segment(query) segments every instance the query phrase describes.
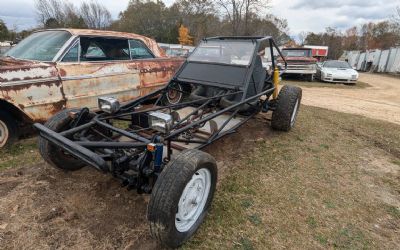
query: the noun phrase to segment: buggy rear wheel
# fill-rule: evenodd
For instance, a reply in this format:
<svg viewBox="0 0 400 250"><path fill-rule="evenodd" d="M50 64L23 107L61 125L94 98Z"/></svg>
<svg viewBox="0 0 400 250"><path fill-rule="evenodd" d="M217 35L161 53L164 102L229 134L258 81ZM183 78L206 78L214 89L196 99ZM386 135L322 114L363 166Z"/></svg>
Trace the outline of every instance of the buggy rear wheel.
<svg viewBox="0 0 400 250"><path fill-rule="evenodd" d="M182 84L176 83L172 83L167 90L164 97L162 99L162 104L166 106L171 105L177 104L182 102L185 98L187 98L190 93L190 87L181 85Z"/></svg>
<svg viewBox="0 0 400 250"><path fill-rule="evenodd" d="M289 131L294 125L296 121L301 101L302 96L302 92L301 88L295 86L285 85L280 91L276 103L276 107L272 115L271 125L273 129L278 130L285 131Z"/></svg>
<svg viewBox="0 0 400 250"><path fill-rule="evenodd" d="M174 248L178 247L187 241L196 231L204 220L214 195L217 179L217 167L214 158L210 155L201 151L192 149L183 151L172 161L167 165L158 178L153 190L148 208L148 219L150 223L151 234L163 245Z"/></svg>
<svg viewBox="0 0 400 250"><path fill-rule="evenodd" d="M60 148L52 144L47 140L39 136L39 151L44 160L51 165L57 168L68 171L75 171L80 169L86 165L80 160L74 158L70 155L65 152ZM49 119L44 125L50 129L56 132L61 132L69 129L72 121L73 120L70 114L72 112L79 112L79 109L66 109L61 111Z"/></svg>

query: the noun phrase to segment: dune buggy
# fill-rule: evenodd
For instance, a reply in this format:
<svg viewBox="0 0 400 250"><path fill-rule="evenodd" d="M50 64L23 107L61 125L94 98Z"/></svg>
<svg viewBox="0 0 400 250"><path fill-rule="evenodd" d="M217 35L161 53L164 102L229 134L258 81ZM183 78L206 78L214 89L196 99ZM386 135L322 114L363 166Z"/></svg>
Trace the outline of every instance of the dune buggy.
<svg viewBox="0 0 400 250"><path fill-rule="evenodd" d="M150 225L152 235L165 246L174 247L181 245L193 235L204 219L212 201L217 181L217 163L211 155L199 150L220 138L234 132L243 124L260 112L272 112L271 124L274 129L287 131L292 128L296 120L302 93L300 87L284 86L278 91L280 73L272 61L272 72L263 67L261 56L265 52L273 54L274 49L280 52L271 37L216 37L204 39L184 63L166 87L121 106L116 98L108 97L98 98L99 107L103 112L98 114L92 113L86 108L62 111L50 119L45 125L35 124L40 133L39 141L40 153L46 161L57 168L69 171L77 170L88 165L100 171L108 173L121 180L122 185L141 193L151 194L147 215Z"/></svg>

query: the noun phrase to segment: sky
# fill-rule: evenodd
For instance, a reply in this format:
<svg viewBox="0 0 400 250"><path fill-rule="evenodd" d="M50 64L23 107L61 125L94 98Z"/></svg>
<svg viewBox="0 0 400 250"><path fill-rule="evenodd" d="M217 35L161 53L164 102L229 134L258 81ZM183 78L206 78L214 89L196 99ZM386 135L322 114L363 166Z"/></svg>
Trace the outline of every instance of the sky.
<svg viewBox="0 0 400 250"><path fill-rule="evenodd" d="M310 32L320 32L324 31L326 27L334 27L343 30L369 21L376 22L392 17L396 12L396 6L400 6L400 0L284 0L270 0L271 7L269 12L279 17L287 19L290 31L290 35L296 37L301 31ZM35 15L34 0L0 0L0 18L4 20L9 28L20 30L31 28L37 25ZM129 0L99 0L99 2L106 6L110 11L115 20L120 12L120 11L125 10L128 4ZM78 6L84 0L68 0ZM171 5L175 0L163 0L167 5Z"/></svg>

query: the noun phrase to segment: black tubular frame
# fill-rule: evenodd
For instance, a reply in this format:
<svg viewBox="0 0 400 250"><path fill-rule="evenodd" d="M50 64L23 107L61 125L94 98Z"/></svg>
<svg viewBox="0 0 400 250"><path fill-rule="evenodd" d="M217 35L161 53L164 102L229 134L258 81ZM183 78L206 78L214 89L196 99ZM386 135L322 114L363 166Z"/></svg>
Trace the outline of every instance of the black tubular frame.
<svg viewBox="0 0 400 250"><path fill-rule="evenodd" d="M171 86L177 83L183 85L199 85L208 86L210 83L194 83L180 82L178 76L188 61L185 62L166 86L147 95L123 105L117 113L113 114L102 113L97 115L90 121L80 125L74 122L74 126L70 129L59 133L55 132L40 124L34 124L35 128L39 130L41 137L89 165L101 171L108 171L110 167L107 162L112 159L114 150L118 149L125 150L135 149L145 151L148 144L156 141L161 142L167 147L168 162L172 151L171 142L178 142L199 144L194 148L202 148L228 134L233 133L242 125L261 111L263 104L267 102L276 88L271 81L267 83L259 94L249 97L245 97L248 91L258 52L264 50L269 46L272 59L272 69L277 68L274 59L274 47L284 59L279 49L271 37L214 37L205 39L205 41L230 39L245 40L250 40L256 44L252 60L247 69L243 87L222 86L218 84L211 86L220 90L216 96L162 106L156 106L170 89L183 92ZM190 113L173 125L171 131L166 134L157 133L151 136L147 134L139 133L149 128L144 128L137 130L121 129L114 126L109 122L113 120L133 121L133 116L147 113L153 111L168 110L172 111L189 106L194 108ZM223 114L230 114L221 127L207 138L197 139L183 139L178 137L184 133L201 127L207 122ZM206 107L214 101L218 101L224 97L233 96L238 94L243 94L240 101L227 107L212 112ZM250 113L242 116L242 120L229 129L224 130L231 120L238 116L241 108L245 105L254 106ZM156 100L152 107L144 109L138 109L150 100ZM94 141L86 135L91 131L101 138ZM203 113L196 121L189 121L190 117L199 112ZM117 141L113 138L122 137L128 137L131 141ZM266 96L266 100L261 100L260 96ZM108 135L105 131L113 131ZM284 60L286 69L288 63ZM81 112L76 117L82 117ZM102 153L95 152L100 150Z"/></svg>

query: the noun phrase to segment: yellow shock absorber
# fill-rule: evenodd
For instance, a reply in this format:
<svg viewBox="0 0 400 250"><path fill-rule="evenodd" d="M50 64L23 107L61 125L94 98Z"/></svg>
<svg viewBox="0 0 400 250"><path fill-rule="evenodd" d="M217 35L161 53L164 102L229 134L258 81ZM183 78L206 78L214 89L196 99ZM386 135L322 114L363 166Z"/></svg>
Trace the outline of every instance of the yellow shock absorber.
<svg viewBox="0 0 400 250"><path fill-rule="evenodd" d="M275 89L273 93L273 99L276 99L278 97L279 91L279 85L280 81L279 70L276 66L273 73L273 82Z"/></svg>

